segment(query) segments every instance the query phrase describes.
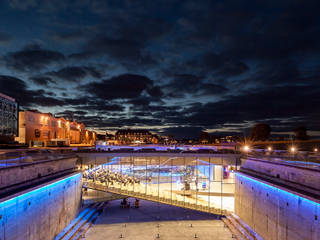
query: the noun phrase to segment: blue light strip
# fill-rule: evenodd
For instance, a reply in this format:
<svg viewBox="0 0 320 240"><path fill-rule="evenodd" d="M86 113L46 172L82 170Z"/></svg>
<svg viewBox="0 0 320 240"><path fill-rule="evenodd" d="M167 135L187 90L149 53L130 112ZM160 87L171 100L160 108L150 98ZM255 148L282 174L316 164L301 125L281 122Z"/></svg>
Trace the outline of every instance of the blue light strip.
<svg viewBox="0 0 320 240"><path fill-rule="evenodd" d="M77 178L81 176L81 173L77 173L79 174L76 174L58 181L52 183L36 189L31 191L6 200L2 202L0 202L0 207L5 207L5 205L8 205L14 203L15 201L20 202L18 201L22 201L33 195L38 194L51 188L55 187L55 186L67 181Z"/></svg>
<svg viewBox="0 0 320 240"><path fill-rule="evenodd" d="M301 200L314 205L317 207L320 207L320 203L316 202L301 196L284 190L268 184L261 180L259 180L250 176L242 174L243 173L236 172L235 175L246 180L248 180L264 187L265 187L278 191L279 194L283 194L288 196L290 198L301 199Z"/></svg>

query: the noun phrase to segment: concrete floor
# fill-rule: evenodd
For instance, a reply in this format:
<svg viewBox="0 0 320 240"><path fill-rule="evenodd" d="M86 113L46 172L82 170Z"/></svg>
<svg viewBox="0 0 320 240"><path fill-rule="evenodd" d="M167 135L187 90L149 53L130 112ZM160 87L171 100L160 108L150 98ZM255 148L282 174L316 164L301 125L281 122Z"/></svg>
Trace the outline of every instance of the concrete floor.
<svg viewBox="0 0 320 240"><path fill-rule="evenodd" d="M120 199L107 204L102 214L86 234L85 239L93 240L120 239L121 234L124 239L137 240L160 239L173 240L184 239L219 240L232 239L232 235L228 228L225 228L223 222L214 215L166 205L140 200L140 208L120 209ZM133 206L134 199L130 198L129 201ZM159 239L157 237L159 233Z"/></svg>

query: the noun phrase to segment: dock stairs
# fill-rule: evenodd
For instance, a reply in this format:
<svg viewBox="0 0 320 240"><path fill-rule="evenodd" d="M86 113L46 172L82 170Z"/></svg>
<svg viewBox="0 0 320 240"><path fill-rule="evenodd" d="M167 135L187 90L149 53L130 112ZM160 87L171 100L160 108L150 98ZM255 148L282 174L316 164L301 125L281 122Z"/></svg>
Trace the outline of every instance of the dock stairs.
<svg viewBox="0 0 320 240"><path fill-rule="evenodd" d="M229 228L234 238L240 240L263 240L263 238L256 233L256 232L252 230L252 228L248 225L236 215L234 213L230 213L232 214L226 216L222 218L223 223L224 221L225 226Z"/></svg>
<svg viewBox="0 0 320 240"><path fill-rule="evenodd" d="M91 204L86 208L82 211L80 213L63 231L54 238L54 240L76 240L80 239L84 236L87 231L96 220L99 215L101 214L103 206L106 203L102 202L101 203L97 203Z"/></svg>

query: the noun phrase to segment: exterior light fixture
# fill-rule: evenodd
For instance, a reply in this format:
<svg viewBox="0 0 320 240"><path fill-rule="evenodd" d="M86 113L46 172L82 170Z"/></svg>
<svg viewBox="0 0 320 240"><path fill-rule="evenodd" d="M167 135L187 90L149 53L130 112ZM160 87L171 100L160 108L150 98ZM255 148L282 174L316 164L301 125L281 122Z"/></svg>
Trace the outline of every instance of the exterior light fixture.
<svg viewBox="0 0 320 240"><path fill-rule="evenodd" d="M251 149L250 148L248 145L245 145L243 148L244 151L247 152Z"/></svg>
<svg viewBox="0 0 320 240"><path fill-rule="evenodd" d="M293 145L290 149L290 150L293 154L296 150L296 149Z"/></svg>
<svg viewBox="0 0 320 240"><path fill-rule="evenodd" d="M272 147L269 146L268 149L268 151L272 151Z"/></svg>
<svg viewBox="0 0 320 240"><path fill-rule="evenodd" d="M314 152L318 152L318 148L314 148Z"/></svg>

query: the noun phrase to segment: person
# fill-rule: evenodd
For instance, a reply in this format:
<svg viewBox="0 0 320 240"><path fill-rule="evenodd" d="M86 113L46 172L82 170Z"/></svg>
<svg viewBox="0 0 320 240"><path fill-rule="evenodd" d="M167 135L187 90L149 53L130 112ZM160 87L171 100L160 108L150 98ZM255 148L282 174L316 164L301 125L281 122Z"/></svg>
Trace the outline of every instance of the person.
<svg viewBox="0 0 320 240"><path fill-rule="evenodd" d="M139 208L139 199L135 199L135 208Z"/></svg>
<svg viewBox="0 0 320 240"><path fill-rule="evenodd" d="M127 207L127 201L125 197L121 202L120 205L121 208L123 208Z"/></svg>

